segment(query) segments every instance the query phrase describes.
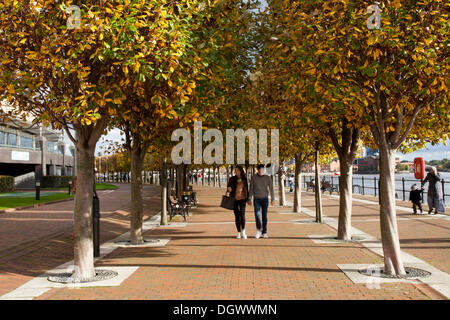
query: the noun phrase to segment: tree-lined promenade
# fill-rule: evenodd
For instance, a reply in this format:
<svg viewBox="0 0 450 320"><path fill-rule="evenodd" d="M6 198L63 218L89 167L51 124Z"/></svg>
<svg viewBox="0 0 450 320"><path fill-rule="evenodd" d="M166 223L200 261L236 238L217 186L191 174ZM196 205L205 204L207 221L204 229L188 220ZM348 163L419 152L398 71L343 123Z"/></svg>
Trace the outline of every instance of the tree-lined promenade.
<svg viewBox="0 0 450 320"><path fill-rule="evenodd" d="M203 121L203 130L214 128L225 134L226 129L279 129L279 165L294 157L296 166L293 211L300 212L302 205L300 182L303 164L314 162L316 169L321 161L337 156L340 161L340 195L337 237L341 240L351 240L352 212L351 166L362 143L380 150L380 226L386 275L406 275L401 257L395 203L394 155L396 151L408 152L429 143L438 143L450 137L450 110L448 102L448 13L446 1L391 0L375 6L369 1L300 1L269 0L267 10L259 11L259 1L133 0L53 2L49 1L5 0L0 9L0 98L11 104L13 114L32 113L39 122L65 131L76 147L77 163L77 189L74 212L74 244L75 278L84 279L95 276L92 240L92 204L95 158L94 153L98 140L110 128L120 128L126 140L112 147L113 151L127 152L131 176L130 241L134 244L142 243L143 204L142 193L142 171L157 170L161 179L161 225L167 224L166 202L168 165L176 170L177 188L176 196L180 198L193 171L211 165L189 162L173 167L170 153L176 142L171 133L178 128L193 130L194 121ZM315 203L317 224L322 222L322 202L317 171ZM67 7L75 4L80 10L80 26L68 27L68 19L73 19ZM219 151L210 146L212 137L203 137L202 149L214 155ZM280 173L280 201L285 205L282 175ZM260 163L273 161L258 157ZM214 173L221 164L214 163Z"/></svg>

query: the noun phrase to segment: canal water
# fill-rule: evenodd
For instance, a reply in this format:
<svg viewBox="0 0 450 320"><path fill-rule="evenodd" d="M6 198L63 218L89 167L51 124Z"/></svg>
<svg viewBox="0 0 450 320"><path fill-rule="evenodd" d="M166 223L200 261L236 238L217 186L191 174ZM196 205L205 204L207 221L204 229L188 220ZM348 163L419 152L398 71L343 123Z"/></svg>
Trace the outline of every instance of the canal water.
<svg viewBox="0 0 450 320"><path fill-rule="evenodd" d="M353 191L355 194L374 195L378 196L379 190L378 188L379 174L359 174L355 173L353 176ZM409 192L412 185L415 184L420 188L421 181L414 178L414 173L400 173L395 176L396 182L396 193L398 199L408 201L409 197ZM444 180L443 187L445 196L444 201L446 206L450 208L450 172L439 172L440 177ZM322 173L320 178L324 177L333 184L338 184L338 176L334 175L334 173ZM309 181L315 175L312 173L303 173L302 183L305 187L305 181ZM424 187L424 201L426 202L426 196L428 188L428 182Z"/></svg>

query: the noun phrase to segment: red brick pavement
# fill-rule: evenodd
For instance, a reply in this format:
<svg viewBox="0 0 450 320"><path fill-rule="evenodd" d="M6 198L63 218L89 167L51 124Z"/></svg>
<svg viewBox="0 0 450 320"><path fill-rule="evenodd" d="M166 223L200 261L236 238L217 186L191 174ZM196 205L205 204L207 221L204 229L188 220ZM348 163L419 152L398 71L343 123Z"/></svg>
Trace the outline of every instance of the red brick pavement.
<svg viewBox="0 0 450 320"><path fill-rule="evenodd" d="M35 277L61 264L73 260L73 249L72 232L73 228L72 217L73 200L68 202L42 206L37 208L22 210L0 214L0 296L14 289ZM129 214L125 211L129 206L129 185L122 184L119 189L112 192L99 191L101 211L100 241L103 243L120 235L129 230ZM145 219L159 212L159 189L155 186L144 186Z"/></svg>
<svg viewBox="0 0 450 320"><path fill-rule="evenodd" d="M402 250L419 258L427 262L437 268L445 272L450 273L450 220L446 215L444 219L433 215L413 215L412 212L397 210L398 224L400 242ZM352 212L352 225L362 231L380 239L379 208L378 204L369 204L353 201ZM339 211L339 198L331 197L326 192L323 197L323 203L324 213L330 217L337 218ZM314 211L314 197L312 192L303 193L302 206ZM408 203L399 201L398 204L407 207L411 207ZM288 200L292 200L292 194L288 194Z"/></svg>
<svg viewBox="0 0 450 320"><path fill-rule="evenodd" d="M147 232L146 237L170 236L172 240L164 247L142 248L119 248L98 262L96 266L139 266L140 268L122 283L120 287L69 288L53 289L42 295L39 299L427 299L431 298L410 283L382 283L380 289L370 289L364 284L354 284L338 268L335 264L362 263L382 263L382 259L357 243L315 244L307 236L311 234L333 234L334 230L325 224L305 223L294 224L289 220L310 219L307 215L299 214L288 215L277 213L289 211L290 208L270 207L269 239L254 239L255 228L252 207L247 208L247 232L250 238L246 240L234 238L236 232L233 222L233 214L218 207L222 192L214 188L198 187L200 206L195 210L186 227L158 227Z"/></svg>

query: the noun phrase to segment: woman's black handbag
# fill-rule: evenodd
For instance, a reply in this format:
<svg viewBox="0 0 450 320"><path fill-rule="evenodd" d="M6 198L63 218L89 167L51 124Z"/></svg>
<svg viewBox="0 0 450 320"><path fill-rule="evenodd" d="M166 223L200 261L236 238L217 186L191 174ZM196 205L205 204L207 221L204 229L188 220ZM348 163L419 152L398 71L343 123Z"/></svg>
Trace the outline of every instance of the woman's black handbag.
<svg viewBox="0 0 450 320"><path fill-rule="evenodd" d="M222 196L221 207L225 209L232 210L234 210L234 205L235 199L233 197L227 196L226 194Z"/></svg>

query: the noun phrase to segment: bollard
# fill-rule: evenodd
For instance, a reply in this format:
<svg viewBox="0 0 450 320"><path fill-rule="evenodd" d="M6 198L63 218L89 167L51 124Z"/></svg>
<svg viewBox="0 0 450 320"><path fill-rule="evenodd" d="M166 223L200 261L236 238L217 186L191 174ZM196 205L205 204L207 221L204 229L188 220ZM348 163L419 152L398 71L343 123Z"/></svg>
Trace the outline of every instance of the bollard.
<svg viewBox="0 0 450 320"><path fill-rule="evenodd" d="M365 189L364 180L364 176L362 176L362 194L364 197L365 193Z"/></svg>
<svg viewBox="0 0 450 320"><path fill-rule="evenodd" d="M402 188L403 200L404 202L406 198L405 195L405 179L406 178L402 177Z"/></svg>
<svg viewBox="0 0 450 320"><path fill-rule="evenodd" d="M40 200L40 180L36 180L35 183L36 196L36 200Z"/></svg>
<svg viewBox="0 0 450 320"><path fill-rule="evenodd" d="M100 208L99 199L96 191L95 174L95 168L94 170L93 192L92 214L92 219L93 233L93 253L94 257L99 257L100 255Z"/></svg>
<svg viewBox="0 0 450 320"><path fill-rule="evenodd" d="M72 181L69 181L68 184L68 194L71 195L72 187Z"/></svg>
<svg viewBox="0 0 450 320"><path fill-rule="evenodd" d="M377 180L375 176L374 178L374 194L376 198L377 196Z"/></svg>
<svg viewBox="0 0 450 320"><path fill-rule="evenodd" d="M96 191L94 191L93 200L93 210L92 208L93 214L93 241L94 253L94 257L99 257L100 255L100 233L99 235L100 229L99 230L100 224L100 210L99 199L97 195Z"/></svg>

